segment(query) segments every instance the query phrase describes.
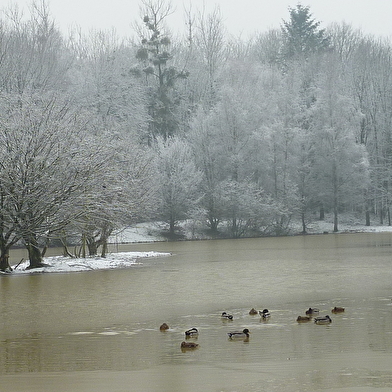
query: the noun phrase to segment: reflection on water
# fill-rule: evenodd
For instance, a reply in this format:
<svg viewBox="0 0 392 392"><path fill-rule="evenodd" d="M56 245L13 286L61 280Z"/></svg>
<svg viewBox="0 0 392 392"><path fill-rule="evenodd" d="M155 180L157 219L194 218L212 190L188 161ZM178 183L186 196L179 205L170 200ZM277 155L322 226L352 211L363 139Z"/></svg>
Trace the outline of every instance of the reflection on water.
<svg viewBox="0 0 392 392"><path fill-rule="evenodd" d="M368 390L392 387L392 323L391 234L352 234L228 241L213 241L133 245L126 250L145 250L170 251L174 255L168 258L145 260L141 266L124 270L67 274L0 277L0 382L8 392L26 390L52 391L55 385L61 385L63 391L130 391L147 391L194 392L202 390L215 391L304 391L364 388ZM311 306L320 308L320 315L330 314L332 325L298 324L295 319ZM192 327L198 327L197 350L182 352L179 345L185 340L184 331ZM249 342L228 340L227 332L249 328L251 333ZM271 318L266 321L248 314L252 307L271 310ZM345 306L346 312L334 315L330 312L334 306ZM222 310L234 315L234 321L221 319ZM163 321L171 327L166 333L158 330Z"/></svg>

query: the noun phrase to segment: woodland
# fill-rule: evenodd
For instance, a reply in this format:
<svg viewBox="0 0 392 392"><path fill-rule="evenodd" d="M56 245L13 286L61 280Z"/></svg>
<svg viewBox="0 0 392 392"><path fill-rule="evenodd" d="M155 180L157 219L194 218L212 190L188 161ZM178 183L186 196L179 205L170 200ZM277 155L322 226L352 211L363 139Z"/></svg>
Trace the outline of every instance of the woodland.
<svg viewBox="0 0 392 392"><path fill-rule="evenodd" d="M390 225L392 165L392 46L389 40L363 34L361 30L342 22L323 27L307 6L295 5L282 18L281 28L267 30L246 40L227 35L219 7L209 14L199 11L185 13L186 34L182 37L173 36L166 18L174 11L167 0L141 0L141 14L129 37L120 39L114 30L85 32L77 27L66 36L57 29L46 1L32 1L30 16L26 19L14 4L2 13L0 26L0 270L10 270L8 259L10 249L16 245L28 248L30 268L41 267L46 248L55 242L62 245L66 254L76 257L106 253L107 239L117 230L140 221L160 221L166 224L165 232L169 239L179 239L178 222L187 220L197 223L197 227L213 236L229 238L288 235L293 218L301 221L303 234L311 221L332 212L334 219L333 231L339 230L339 213L356 213L369 226L372 219ZM70 244L79 244L78 252L70 252Z"/></svg>

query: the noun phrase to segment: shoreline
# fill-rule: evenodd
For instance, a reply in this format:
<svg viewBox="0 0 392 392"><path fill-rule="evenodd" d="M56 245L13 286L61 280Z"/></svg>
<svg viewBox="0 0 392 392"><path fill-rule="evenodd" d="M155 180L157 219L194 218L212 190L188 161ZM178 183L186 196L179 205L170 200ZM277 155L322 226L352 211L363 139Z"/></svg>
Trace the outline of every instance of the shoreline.
<svg viewBox="0 0 392 392"><path fill-rule="evenodd" d="M326 235L392 233L392 226L378 225L367 226L353 223L340 223L340 231L332 232L333 224L327 220L325 221L315 221L309 224L307 233L303 233L298 230L298 225L292 226L292 234L278 236L276 235L266 236L233 238L221 236L214 237L205 235L196 235L195 230L187 231L186 224L181 227L183 234L180 238L170 240L162 235L162 226L158 227L157 223L142 223L125 229L110 238L109 246L139 244L143 245L173 242L222 240L245 239L278 238L305 236ZM109 252L105 258L98 256L89 256L85 258L72 258L58 255L44 256L44 263L49 266L28 270L29 261L19 256L19 262L12 263L13 272L5 273L0 275L22 275L31 274L80 272L97 270L120 269L135 267L142 264L142 258L161 257L171 256L171 253L163 253L150 251L142 252L138 252L121 251L111 253ZM25 248L20 247L10 250L16 252L25 253ZM48 249L59 249L59 247L51 247Z"/></svg>
<svg viewBox="0 0 392 392"><path fill-rule="evenodd" d="M336 232L333 231L333 222L330 220L318 221L314 221L308 225L308 229L306 233L302 233L302 227L298 224L292 224L289 234L281 235L249 236L243 236L235 238L229 236L225 236L224 234L213 236L202 230L195 230L193 226L185 222L179 228L179 234L176 238L170 239L169 237L162 234L165 230L163 226L156 223L141 223L125 229L110 238L110 245L122 244L143 243L172 242L211 240L220 240L249 238L277 238L281 237L319 235L324 234L367 233L392 232L392 226L384 225L375 225L367 226L359 223L353 218L344 220L338 225L340 229Z"/></svg>

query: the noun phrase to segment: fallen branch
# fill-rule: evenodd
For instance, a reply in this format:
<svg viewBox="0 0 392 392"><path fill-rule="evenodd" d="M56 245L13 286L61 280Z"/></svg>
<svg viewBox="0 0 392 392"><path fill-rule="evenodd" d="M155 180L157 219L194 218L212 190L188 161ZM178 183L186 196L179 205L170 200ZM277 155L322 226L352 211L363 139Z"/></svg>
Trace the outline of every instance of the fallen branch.
<svg viewBox="0 0 392 392"><path fill-rule="evenodd" d="M14 267L14 271L24 260L24 258L22 258L18 264Z"/></svg>

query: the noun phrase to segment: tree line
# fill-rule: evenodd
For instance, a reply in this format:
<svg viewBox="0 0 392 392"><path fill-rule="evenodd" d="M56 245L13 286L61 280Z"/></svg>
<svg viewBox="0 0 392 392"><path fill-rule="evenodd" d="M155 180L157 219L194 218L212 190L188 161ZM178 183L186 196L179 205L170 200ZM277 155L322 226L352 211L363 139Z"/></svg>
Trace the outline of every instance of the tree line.
<svg viewBox="0 0 392 392"><path fill-rule="evenodd" d="M290 7L280 29L270 29L247 40L231 37L226 33L219 8L210 13L186 11L184 19L188 31L184 37L174 37L166 23L173 9L167 0L141 0L142 13L132 35L120 40L114 31L84 31L76 28L66 37L58 30L45 0L32 2L30 17L26 19L15 4L5 11L0 22L0 270L9 270L8 256L11 246L22 244L28 249L31 269L42 265L45 249L55 240L63 245L65 253L73 257L106 253L107 240L115 231L140 220L166 221L168 235L175 238L178 222L187 219L196 227L215 236L239 237L288 234L293 220L301 219L304 234L310 222L328 212L334 215L334 231L338 231L338 215L348 211L361 215L368 226L372 216L390 225L392 122L391 42L365 34L345 23L321 27L307 6ZM70 249L70 244L79 244L78 251Z"/></svg>

